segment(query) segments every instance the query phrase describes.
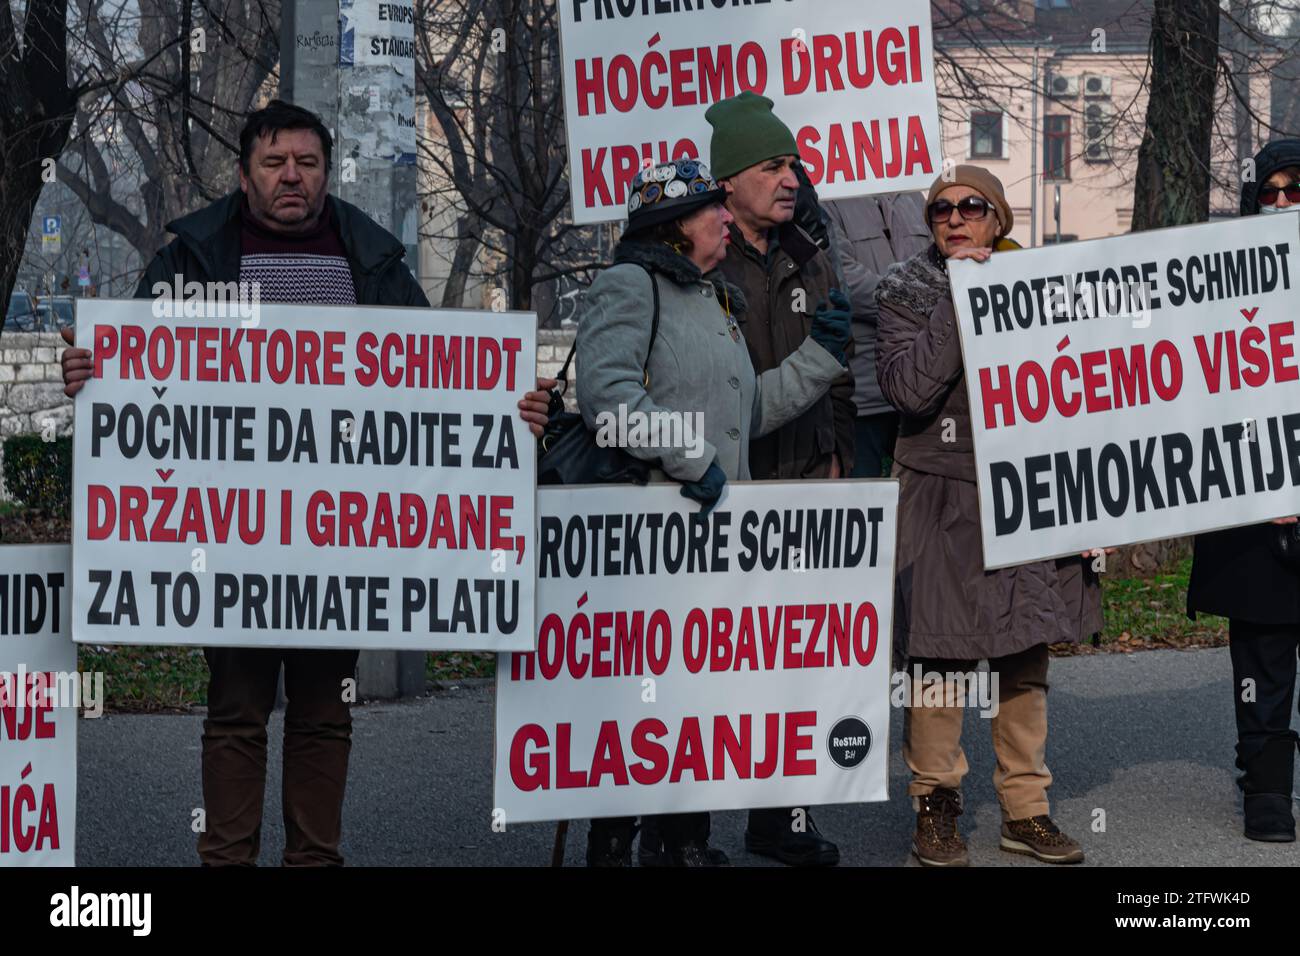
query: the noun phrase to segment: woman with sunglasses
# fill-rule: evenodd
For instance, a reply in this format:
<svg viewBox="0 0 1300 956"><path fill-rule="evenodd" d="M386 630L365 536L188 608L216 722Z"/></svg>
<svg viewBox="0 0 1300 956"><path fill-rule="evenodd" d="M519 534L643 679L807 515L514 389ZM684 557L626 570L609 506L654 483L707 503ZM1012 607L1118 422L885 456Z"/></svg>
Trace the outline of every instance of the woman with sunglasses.
<svg viewBox="0 0 1300 956"><path fill-rule="evenodd" d="M1285 516L1265 524L1240 527L1196 536L1188 596L1188 616L1203 612L1228 617L1237 737L1236 766L1243 772L1237 783L1243 792L1244 836L1261 842L1293 842L1296 836L1292 805L1295 748L1299 739L1290 724L1300 640L1300 544L1296 516ZM1240 203L1241 216L1300 211L1300 140L1289 139L1269 142L1254 159L1255 176L1243 185Z"/></svg>
<svg viewBox="0 0 1300 956"><path fill-rule="evenodd" d="M727 254L731 216L723 204L726 194L702 162L681 159L639 171L630 185L627 229L615 251L614 264L601 273L584 299L576 341L578 407L587 425L596 431L602 412L619 415L700 414L704 440L701 447L624 447L630 455L653 463L652 481L681 481L681 493L711 510L729 480L749 480L749 441L783 426L813 405L845 371L845 351L851 332L848 300L832 289L831 304L817 307L808 338L778 366L756 376L735 315L745 309L741 292L715 271ZM708 812L663 815L646 818L638 854L641 865L714 866L728 862L724 852L708 846L710 819ZM628 866L636 827L634 818L592 819L586 860L590 866Z"/></svg>
<svg viewBox="0 0 1300 956"><path fill-rule="evenodd" d="M909 675L944 675L942 705L923 706L919 687L914 687L904 712L904 757L913 775L908 789L918 812L912 850L923 865L964 866L970 861L956 821L962 812L961 781L969 769L961 744L964 701L957 698L958 675L972 673L983 658L996 678L997 708L989 722L997 761L993 781L1002 813L1001 848L1056 864L1083 860L1081 846L1059 830L1050 818L1047 791L1053 778L1046 765L1048 644L1080 641L1101 629L1100 594L1097 581L1082 557L1034 563L993 571L984 570L968 399L947 264L952 258L985 262L994 251L1019 248L1007 237L1014 219L998 179L981 168L961 164L935 181L928 194L927 218L935 242L927 249L890 268L878 285L877 370L883 394L901 413L893 474L900 479L895 645Z"/></svg>

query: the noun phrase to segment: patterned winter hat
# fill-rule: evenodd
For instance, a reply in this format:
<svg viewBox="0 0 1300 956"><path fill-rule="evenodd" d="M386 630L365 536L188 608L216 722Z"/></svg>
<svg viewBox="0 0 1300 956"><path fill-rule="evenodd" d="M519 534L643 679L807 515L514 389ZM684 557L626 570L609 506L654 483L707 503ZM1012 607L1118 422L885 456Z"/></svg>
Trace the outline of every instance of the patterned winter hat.
<svg viewBox="0 0 1300 956"><path fill-rule="evenodd" d="M680 218L704 206L725 201L727 194L725 188L719 187L705 164L698 160L683 158L640 170L632 181L628 204L628 232L632 233L660 223Z"/></svg>

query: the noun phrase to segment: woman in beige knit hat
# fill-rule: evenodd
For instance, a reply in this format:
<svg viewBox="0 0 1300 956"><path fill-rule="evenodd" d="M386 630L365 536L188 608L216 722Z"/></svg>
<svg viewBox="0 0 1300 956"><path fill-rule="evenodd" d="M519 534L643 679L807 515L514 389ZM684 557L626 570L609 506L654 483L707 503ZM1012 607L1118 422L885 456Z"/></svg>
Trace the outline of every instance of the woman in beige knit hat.
<svg viewBox="0 0 1300 956"><path fill-rule="evenodd" d="M934 181L927 200L927 218L935 241L928 249L890 268L878 285L877 373L884 396L902 413L893 469L900 488L895 644L911 680L905 713L904 756L913 776L908 789L918 810L913 852L925 865L966 866L967 850L956 821L962 812L961 782L969 769L961 745L963 708L974 701L960 700L960 680L986 658L997 703L985 710L997 760L993 781L1002 814L1001 848L1058 864L1083 861L1081 846L1058 829L1049 816L1047 792L1053 778L1046 765L1048 644L1083 640L1101 629L1099 581L1082 557L1039 562L993 571L984 570L969 405L947 265L952 258L986 261L992 253L1019 248L1008 237L1015 220L998 178L982 168L961 164Z"/></svg>

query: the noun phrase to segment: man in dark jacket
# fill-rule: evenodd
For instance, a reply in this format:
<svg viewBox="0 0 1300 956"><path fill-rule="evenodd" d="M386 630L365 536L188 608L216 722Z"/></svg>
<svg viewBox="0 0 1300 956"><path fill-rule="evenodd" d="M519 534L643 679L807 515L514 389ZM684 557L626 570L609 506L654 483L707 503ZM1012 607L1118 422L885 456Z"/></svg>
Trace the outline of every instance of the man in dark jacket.
<svg viewBox="0 0 1300 956"><path fill-rule="evenodd" d="M727 257L720 268L727 279L742 290L748 307L739 320L755 371L760 374L781 364L808 337L816 310L848 312L848 302L834 286L834 267L825 253L792 223L796 209L798 149L792 132L772 112L772 101L749 91L711 106L705 116L713 127L710 164L713 174L728 190L727 208L734 218ZM749 470L754 480L848 477L854 462L853 376L848 372L833 385L829 393L793 422L750 444ZM746 849L794 865L835 865L839 858L837 846L823 837L805 808L752 809L745 835ZM845 354L852 360L851 342Z"/></svg>
<svg viewBox="0 0 1300 956"><path fill-rule="evenodd" d="M727 207L734 217L729 252L721 268L726 278L741 289L748 305L740 323L757 374L777 366L807 338L816 308L829 302L836 275L829 257L792 224L798 183L793 169L800 159L792 132L771 112L772 101L747 91L711 106L705 116L713 126L710 169L729 192ZM848 373L804 415L770 435L750 443L750 467L754 480L847 477L853 466L854 381Z"/></svg>
<svg viewBox="0 0 1300 956"><path fill-rule="evenodd" d="M1236 766L1243 772L1238 782L1244 793L1245 837L1266 842L1294 842L1295 824L1292 812L1295 749L1300 739L1290 725L1300 642L1300 566L1281 549L1280 536L1295 533L1297 518L1291 515L1267 524L1244 526L1201 535L1196 537L1187 603L1190 617L1198 611L1228 617L1235 711L1238 736ZM1300 211L1300 140L1273 140L1255 158L1255 176L1243 185L1240 207L1241 216Z"/></svg>
<svg viewBox="0 0 1300 956"><path fill-rule="evenodd" d="M332 138L316 115L278 100L249 116L240 138L240 190L167 226L177 236L150 262L136 290L136 298L183 297L178 285L202 282L207 300L221 295L216 284L241 283L263 301L428 307L428 300L403 260L404 248L398 240L354 206L327 194ZM208 712L201 741L205 822L197 848L204 865L254 865L258 857L266 772L267 722L274 705L280 668L283 663L287 698L283 766L283 807L286 835L284 865L340 865L341 817L350 748L351 717L342 682L354 677L359 651L221 647L204 649L209 668ZM63 356L66 391L73 395L90 376L90 351L70 347Z"/></svg>

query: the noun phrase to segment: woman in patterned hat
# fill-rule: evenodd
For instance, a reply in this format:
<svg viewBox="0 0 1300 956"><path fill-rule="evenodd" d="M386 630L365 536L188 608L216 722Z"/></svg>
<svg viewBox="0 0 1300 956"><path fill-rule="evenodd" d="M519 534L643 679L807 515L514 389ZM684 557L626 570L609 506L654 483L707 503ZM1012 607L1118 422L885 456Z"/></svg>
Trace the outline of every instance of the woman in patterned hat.
<svg viewBox="0 0 1300 956"><path fill-rule="evenodd" d="M669 413L702 415L703 440L681 447L626 447L627 453L655 464L654 480L679 480L683 495L698 501L707 513L721 497L727 480L749 479L748 452L750 438L768 433L796 417L816 401L844 371L844 350L851 332L847 310L819 309L808 339L777 368L756 376L735 317L745 306L738 290L714 271L726 255L731 217L722 204L726 196L702 162L681 159L642 170L631 183L627 228L615 251L614 264L602 272L584 299L577 335L577 402L586 424L595 431L602 412L635 416ZM708 848L709 814L689 813L647 818L638 857L643 865L712 866L728 862L722 851ZM637 829L633 818L593 819L588 840L588 865L630 866L632 840ZM651 335L656 300L659 312L656 336Z"/></svg>

